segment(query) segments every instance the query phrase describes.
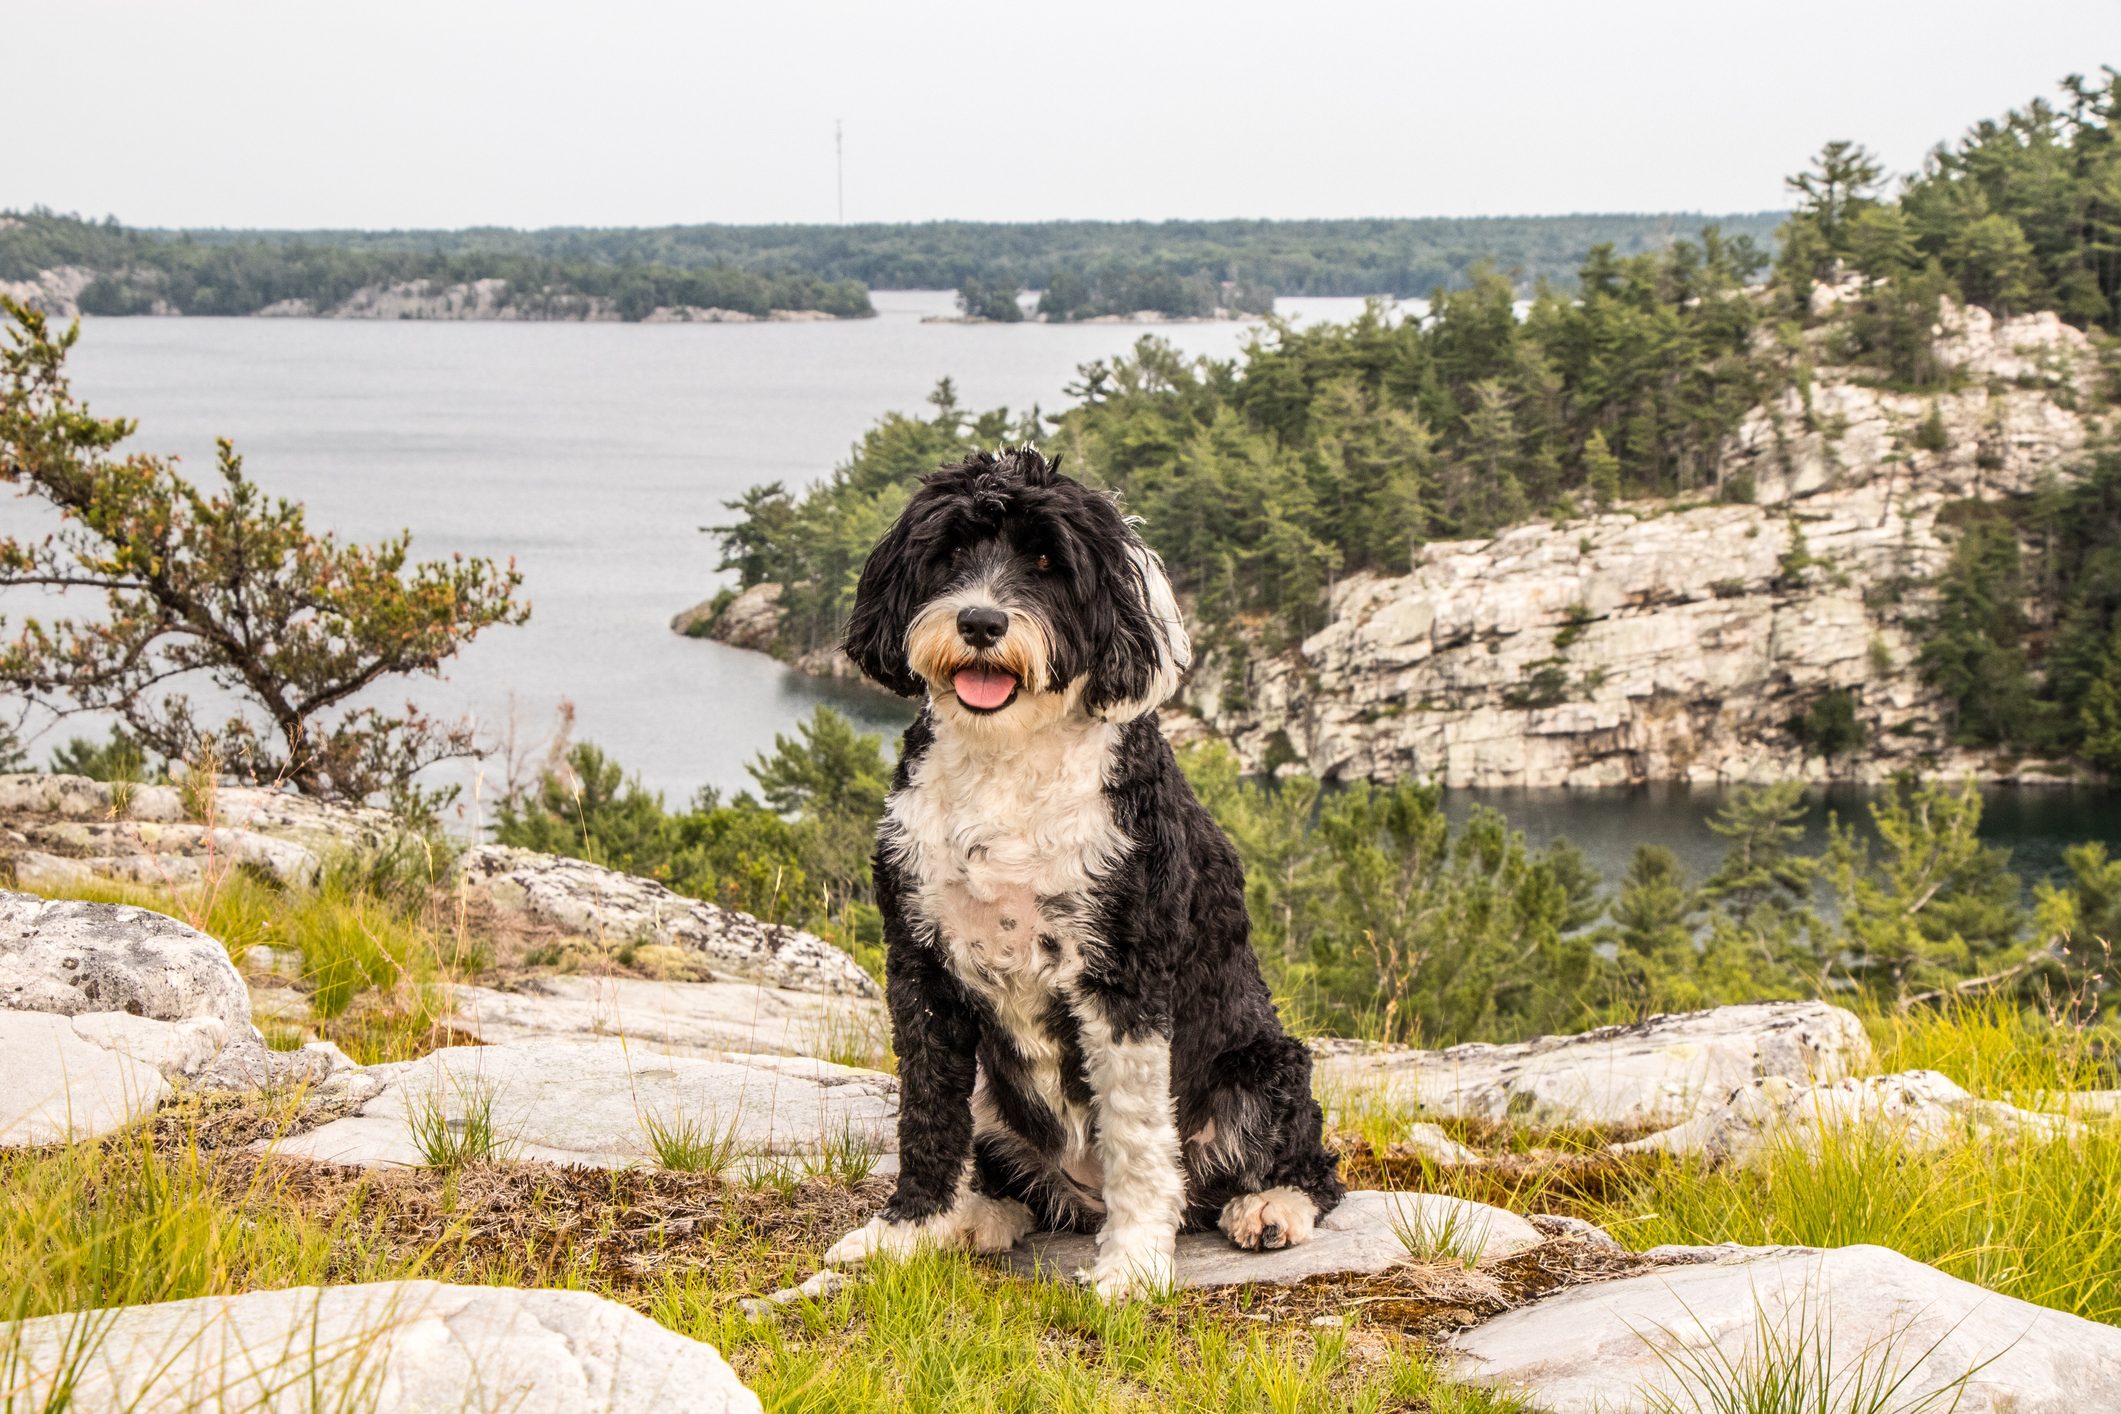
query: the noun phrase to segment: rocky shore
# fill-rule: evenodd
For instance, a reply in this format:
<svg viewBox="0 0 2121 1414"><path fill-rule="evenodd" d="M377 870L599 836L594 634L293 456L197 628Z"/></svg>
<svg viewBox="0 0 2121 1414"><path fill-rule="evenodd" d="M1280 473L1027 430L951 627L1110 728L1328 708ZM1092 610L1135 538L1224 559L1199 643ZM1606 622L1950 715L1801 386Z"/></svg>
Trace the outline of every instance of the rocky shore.
<svg viewBox="0 0 2121 1414"><path fill-rule="evenodd" d="M364 286L335 302L321 305L308 299L286 298L253 311L253 317L394 320L621 322L623 317L614 298L566 292L514 290L506 279L486 278L467 282L444 282L424 279ZM71 266L45 270L32 280L0 281L1 293L62 320L81 316L80 295L99 276L97 271ZM838 317L820 310L775 309L763 314L731 309L682 305L657 307L636 322L653 324L801 322L829 321ZM146 313L162 316L180 316L184 311L158 296Z"/></svg>
<svg viewBox="0 0 2121 1414"><path fill-rule="evenodd" d="M1175 740L1225 739L1253 771L1285 765L1328 779L1428 779L1459 787L1601 787L1667 781L1719 784L1792 778L1878 782L1905 768L1994 782L2065 783L2081 778L2069 763L2008 758L1953 745L1943 702L1919 680L1915 631L1949 551L1947 511L1956 501L2025 499L2074 474L2106 415L2098 353L2086 336L2048 313L2002 320L1979 308L1946 307L1934 344L1955 385L1940 394L1897 394L1856 370L1828 367L1751 413L1724 449L1717 481L1696 503L1624 503L1606 514L1519 526L1489 540L1428 543L1405 575L1354 574L1332 588L1324 626L1297 645L1272 651L1223 641L1205 652L1164 722ZM760 585L682 616L690 631L781 654L801 669L851 672L833 653L794 655L776 642L778 586ZM1858 744L1824 755L1797 725L1829 695L1844 696Z"/></svg>

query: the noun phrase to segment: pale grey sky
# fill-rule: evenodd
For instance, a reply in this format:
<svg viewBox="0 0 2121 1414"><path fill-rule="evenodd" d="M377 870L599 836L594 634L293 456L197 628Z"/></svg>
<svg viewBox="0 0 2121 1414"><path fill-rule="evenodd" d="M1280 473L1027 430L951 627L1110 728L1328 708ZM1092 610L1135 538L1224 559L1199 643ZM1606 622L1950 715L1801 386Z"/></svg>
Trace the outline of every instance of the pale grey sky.
<svg viewBox="0 0 2121 1414"><path fill-rule="evenodd" d="M892 3L554 3L550 0L0 0L0 46L22 90L0 174L0 206L43 205L150 225L419 226L828 221L834 217L833 120L846 120L846 215L851 220L1348 216L1761 209L1784 205L1781 179L1828 137L1860 139L1905 169L1936 141L2121 56L2121 0L1834 0L1433 3L896 0Z"/></svg>

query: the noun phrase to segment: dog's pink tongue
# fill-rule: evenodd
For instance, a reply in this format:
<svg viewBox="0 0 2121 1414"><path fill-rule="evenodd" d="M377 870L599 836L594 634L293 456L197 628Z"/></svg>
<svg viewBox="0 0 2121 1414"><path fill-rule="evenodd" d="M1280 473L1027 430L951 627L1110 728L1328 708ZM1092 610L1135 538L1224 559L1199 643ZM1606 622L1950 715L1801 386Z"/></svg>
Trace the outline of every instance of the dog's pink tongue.
<svg viewBox="0 0 2121 1414"><path fill-rule="evenodd" d="M1017 678L1006 670L978 667L968 667L957 672L953 679L953 689L962 702L975 709L990 710L1002 706L1017 688Z"/></svg>

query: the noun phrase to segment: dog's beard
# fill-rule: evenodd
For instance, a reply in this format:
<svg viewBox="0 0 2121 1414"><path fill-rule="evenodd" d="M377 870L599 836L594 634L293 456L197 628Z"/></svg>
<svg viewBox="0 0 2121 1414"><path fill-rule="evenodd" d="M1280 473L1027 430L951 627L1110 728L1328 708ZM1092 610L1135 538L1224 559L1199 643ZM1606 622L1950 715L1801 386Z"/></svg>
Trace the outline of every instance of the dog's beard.
<svg viewBox="0 0 2121 1414"><path fill-rule="evenodd" d="M972 719L1005 718L1019 711L1019 704L1049 696L1050 647L1041 623L1033 616L1012 610L1008 629L992 647L974 650L960 635L957 620L962 605L948 598L929 603L916 617L906 636L909 665L929 684L932 699L940 706L953 706Z"/></svg>

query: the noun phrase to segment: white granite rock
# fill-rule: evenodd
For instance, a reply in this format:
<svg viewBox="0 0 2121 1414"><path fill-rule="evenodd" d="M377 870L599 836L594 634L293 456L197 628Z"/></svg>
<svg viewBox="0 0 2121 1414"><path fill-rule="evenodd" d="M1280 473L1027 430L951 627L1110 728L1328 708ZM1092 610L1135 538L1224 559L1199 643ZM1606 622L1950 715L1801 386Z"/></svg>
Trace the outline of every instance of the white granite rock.
<svg viewBox="0 0 2121 1414"><path fill-rule="evenodd" d="M204 1016L217 1017L233 1034L249 1028L248 990L220 942L177 920L146 909L120 905L44 899L0 891L0 1008L59 1013L120 1011L159 1020L178 1021Z"/></svg>
<svg viewBox="0 0 2121 1414"><path fill-rule="evenodd" d="M72 1142L100 1137L147 1118L168 1092L169 1085L157 1066L76 1030L76 1024L93 1018L73 1018L49 1013L0 1010L0 1141L0 1147ZM170 1023L140 1022L143 1027L159 1027Z"/></svg>
<svg viewBox="0 0 2121 1414"><path fill-rule="evenodd" d="M148 1063L169 1080L181 1077L212 1088L248 1089L321 1077L329 1066L318 1056L271 1052L251 1020L250 993L220 942L169 916L132 906L37 898L0 890L0 1011L44 1013L73 1018L75 1037Z"/></svg>
<svg viewBox="0 0 2121 1414"><path fill-rule="evenodd" d="M653 943L680 948L699 956L708 967L734 977L797 990L868 997L880 995L875 983L848 954L812 934L674 893L660 884L572 858L547 855L496 845L479 845L458 862L462 877L500 906L571 934L613 942Z"/></svg>
<svg viewBox="0 0 2121 1414"><path fill-rule="evenodd" d="M45 1317L0 1328L0 1366L7 1370L7 1393L38 1409L63 1393L70 1409L125 1409L132 1414L186 1414L200 1409L307 1411L325 1407L444 1414L505 1409L514 1414L758 1414L762 1405L712 1346L678 1335L618 1303L586 1292L506 1289L413 1281L322 1288L302 1287Z"/></svg>
<svg viewBox="0 0 2121 1414"><path fill-rule="evenodd" d="M56 888L89 878L107 878L153 886L185 885L236 865L260 870L289 883L314 883L328 855L388 849L406 836L386 811L327 804L285 790L222 785L201 802L204 818L192 819L182 791L168 785L118 785L65 775L0 774L0 817L13 822L26 841L10 858L18 882Z"/></svg>
<svg viewBox="0 0 2121 1414"><path fill-rule="evenodd" d="M1435 1052L1334 1041L1315 1043L1315 1081L1322 1095L1371 1096L1445 1117L1625 1127L1674 1125L1712 1109L1737 1088L1757 1078L1780 1077L1801 1082L1840 1078L1868 1063L1871 1048L1859 1019L1845 1010L1817 1002L1780 1002L1731 1006L1510 1045L1467 1044Z"/></svg>
<svg viewBox="0 0 2121 1414"><path fill-rule="evenodd" d="M1882 1247L1858 1246L1831 1250L1766 1249L1570 1289L1475 1327L1455 1338L1457 1376L1518 1391L1552 1414L1614 1414L1660 1408L1724 1408L1707 1396L1732 1382L1707 1372L1758 1370L1771 1362L1803 1373L1796 1385L1830 1392L1818 1407L1956 1411L1961 1414L2060 1414L2121 1408L2121 1330L1987 1291ZM1876 1390L1902 1380L1891 1396L1875 1404L1857 1398L1858 1388Z"/></svg>
<svg viewBox="0 0 2121 1414"><path fill-rule="evenodd" d="M1320 631L1288 651L1206 652L1177 705L1231 743L1255 771L1277 749L1293 749L1309 773L1346 779L1430 779L1455 787L1606 786L1660 779L1720 783L1805 777L1880 780L1909 765L1940 776L2043 781L2042 765L1954 747L1944 702L1921 682L1909 625L1919 621L1926 582L1950 554L1938 512L1957 499L2023 497L2081 465L2096 431L2098 356L2088 337L2046 315L1999 321L1983 310L1946 308L1939 357L1969 372L1968 385L1945 393L1895 394L1859 371L1830 368L1752 412L1721 451L1718 484L1752 483L1754 504L1638 504L1579 519L1518 525L1490 539L1425 544L1406 575L1352 574L1334 586ZM1852 690L1865 746L1831 762L1807 751L1789 724L1823 692ZM1941 451L1917 444L1933 410L1945 430ZM1866 602L1873 589L1912 584L1893 604Z"/></svg>
<svg viewBox="0 0 2121 1414"><path fill-rule="evenodd" d="M2056 1138L2080 1128L2061 1116L2026 1111L2000 1101L1977 1099L1938 1071L1920 1070L1884 1075L1853 1077L1809 1085L1776 1075L1747 1083L1733 1091L1723 1104L1675 1127L1613 1147L1622 1152L1657 1151L1700 1155L1718 1161L1742 1161L1782 1143L1816 1151L1824 1137L1862 1126L1911 1149L1933 1149L1997 1137Z"/></svg>
<svg viewBox="0 0 2121 1414"><path fill-rule="evenodd" d="M735 1054L829 1055L871 1050L880 1056L888 1041L888 1021L879 1002L866 997L795 990L753 982L661 982L634 978L567 975L529 978L508 991L472 986L453 987L454 1025L489 1044L556 1038L622 1037L640 1047L665 1054L703 1056Z"/></svg>
<svg viewBox="0 0 2121 1414"><path fill-rule="evenodd" d="M1238 1249L1219 1232L1187 1234L1177 1239L1176 1285L1186 1288L1262 1283L1285 1284L1324 1274L1372 1274L1413 1261L1443 1261L1470 1265L1538 1245L1544 1239L1526 1220L1499 1208L1441 1195L1362 1190L1348 1193L1340 1205L1320 1221L1309 1242L1275 1251L1251 1252ZM1008 1254L1014 1268L1064 1279L1095 1264L1096 1238L1091 1235L1042 1233L1028 1236Z"/></svg>
<svg viewBox="0 0 2121 1414"><path fill-rule="evenodd" d="M310 1131L272 1142L274 1153L362 1165L419 1165L426 1161L413 1126L439 1113L461 1134L467 1117L482 1111L491 1124L500 1157L547 1160L609 1168L657 1163L651 1130L681 1128L733 1145L732 1166L800 1160L849 1143L880 1162L895 1156L897 1083L887 1075L807 1058L765 1055L708 1059L666 1055L615 1039L598 1041L536 1041L447 1048L413 1061L373 1066L331 1077L319 1093L351 1099L352 1113Z"/></svg>

